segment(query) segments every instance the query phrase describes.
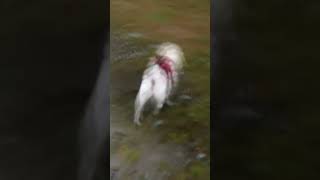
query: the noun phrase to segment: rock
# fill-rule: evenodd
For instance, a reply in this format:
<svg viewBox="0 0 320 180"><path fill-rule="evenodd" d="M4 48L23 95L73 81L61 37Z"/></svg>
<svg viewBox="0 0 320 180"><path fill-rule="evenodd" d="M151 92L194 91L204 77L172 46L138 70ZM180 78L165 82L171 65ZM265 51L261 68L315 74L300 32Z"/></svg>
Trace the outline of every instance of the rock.
<svg viewBox="0 0 320 180"><path fill-rule="evenodd" d="M149 180L149 173L147 171L144 175L144 179Z"/></svg>
<svg viewBox="0 0 320 180"><path fill-rule="evenodd" d="M200 154L197 154L196 158L197 160L201 160L205 158L207 155L203 153L198 153Z"/></svg>
<svg viewBox="0 0 320 180"><path fill-rule="evenodd" d="M133 32L129 33L126 35L130 38L138 38L143 37L143 34L136 32Z"/></svg>
<svg viewBox="0 0 320 180"><path fill-rule="evenodd" d="M192 161L192 159L187 159L184 164L184 167L188 166Z"/></svg>
<svg viewBox="0 0 320 180"><path fill-rule="evenodd" d="M183 101L188 101L192 100L192 97L187 95L183 95L179 96L179 99Z"/></svg>
<svg viewBox="0 0 320 180"><path fill-rule="evenodd" d="M162 125L164 122L163 120L157 120L153 125L154 128L156 128Z"/></svg>
<svg viewBox="0 0 320 180"><path fill-rule="evenodd" d="M112 180L116 180L117 178L116 179L117 175L117 172L120 170L115 168L113 169L111 169L110 174L110 179Z"/></svg>

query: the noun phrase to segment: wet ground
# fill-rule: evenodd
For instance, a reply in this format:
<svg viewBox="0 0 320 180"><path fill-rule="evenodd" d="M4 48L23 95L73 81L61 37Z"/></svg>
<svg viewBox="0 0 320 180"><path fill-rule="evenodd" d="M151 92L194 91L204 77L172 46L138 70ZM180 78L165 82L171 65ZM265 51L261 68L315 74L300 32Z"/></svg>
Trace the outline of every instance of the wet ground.
<svg viewBox="0 0 320 180"><path fill-rule="evenodd" d="M110 124L111 136L111 153L110 158L111 178L121 180L128 179L132 180L149 179L156 180L179 179L193 179L206 180L210 178L210 141L210 112L209 108L210 102L210 57L209 2L194 3L196 1L174 1L166 2L140 0L134 3L126 0L111 1L111 91L111 120ZM134 99L138 91L142 74L149 57L153 54L156 46L164 41L177 42L183 49L186 55L187 63L184 76L175 99L177 103L174 107L165 107L158 116L153 116L146 112L142 127L136 127L133 123L133 109ZM185 15L184 11L191 12Z"/></svg>

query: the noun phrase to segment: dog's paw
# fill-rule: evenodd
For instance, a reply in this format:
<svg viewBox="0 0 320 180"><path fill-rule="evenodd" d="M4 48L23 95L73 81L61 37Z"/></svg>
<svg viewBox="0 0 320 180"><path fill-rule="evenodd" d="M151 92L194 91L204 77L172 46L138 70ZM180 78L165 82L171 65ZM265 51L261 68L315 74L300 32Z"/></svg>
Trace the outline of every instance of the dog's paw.
<svg viewBox="0 0 320 180"><path fill-rule="evenodd" d="M152 114L155 116L157 116L159 114L160 110L159 109L155 109L157 110L154 110Z"/></svg>
<svg viewBox="0 0 320 180"><path fill-rule="evenodd" d="M139 121L134 121L134 124L138 126L141 126L141 122Z"/></svg>

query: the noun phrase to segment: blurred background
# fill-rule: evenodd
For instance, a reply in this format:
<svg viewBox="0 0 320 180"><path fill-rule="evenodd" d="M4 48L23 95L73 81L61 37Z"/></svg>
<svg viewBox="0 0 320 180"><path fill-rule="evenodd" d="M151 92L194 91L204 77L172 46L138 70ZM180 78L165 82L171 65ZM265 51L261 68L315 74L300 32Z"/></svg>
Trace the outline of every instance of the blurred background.
<svg viewBox="0 0 320 180"><path fill-rule="evenodd" d="M108 18L107 1L66 0L62 1L57 0L31 1L5 0L0 2L0 17L1 21L0 38L0 125L0 179L5 180L52 180L75 179L79 149L76 143L78 139L77 134L78 126L90 94L95 82L103 53L102 49L105 40Z"/></svg>
<svg viewBox="0 0 320 180"><path fill-rule="evenodd" d="M214 47L213 55L214 69L214 96L217 107L213 113L213 147L214 167L212 175L216 179L254 179L265 180L290 179L319 179L318 164L320 160L319 151L319 96L319 60L318 45L319 35L319 27L317 26L319 17L319 3L315 2L294 0L290 1L238 1L228 0L222 1L214 0L213 12Z"/></svg>

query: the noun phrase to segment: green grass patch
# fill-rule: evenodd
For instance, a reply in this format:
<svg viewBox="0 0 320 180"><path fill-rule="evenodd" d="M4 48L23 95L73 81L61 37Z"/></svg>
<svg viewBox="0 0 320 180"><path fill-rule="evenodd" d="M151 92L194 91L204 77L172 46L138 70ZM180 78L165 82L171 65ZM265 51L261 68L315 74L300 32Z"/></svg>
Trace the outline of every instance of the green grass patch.
<svg viewBox="0 0 320 180"><path fill-rule="evenodd" d="M150 13L150 14L146 16L147 20L154 22L163 23L167 23L171 21L174 16L175 18L175 14L174 11L171 11L167 9L163 9L159 11L154 11Z"/></svg>
<svg viewBox="0 0 320 180"><path fill-rule="evenodd" d="M128 163L133 163L139 160L140 156L140 152L136 149L131 147L125 146L127 145L122 145L120 148L120 153Z"/></svg>
<svg viewBox="0 0 320 180"><path fill-rule="evenodd" d="M209 162L195 162L191 164L187 167L187 168L180 172L170 178L170 180L209 180L210 178L210 167L208 163Z"/></svg>
<svg viewBox="0 0 320 180"><path fill-rule="evenodd" d="M172 132L168 134L168 138L170 142L171 141L178 144L184 144L188 142L189 138L189 134L187 133L178 133Z"/></svg>

